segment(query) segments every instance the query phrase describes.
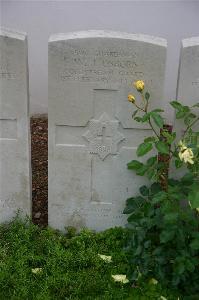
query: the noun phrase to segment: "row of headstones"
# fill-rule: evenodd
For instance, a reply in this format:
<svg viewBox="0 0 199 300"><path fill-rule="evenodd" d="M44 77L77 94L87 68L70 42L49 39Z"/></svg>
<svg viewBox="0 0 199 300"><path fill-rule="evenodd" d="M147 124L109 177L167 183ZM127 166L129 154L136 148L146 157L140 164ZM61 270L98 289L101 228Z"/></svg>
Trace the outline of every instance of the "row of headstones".
<svg viewBox="0 0 199 300"><path fill-rule="evenodd" d="M49 43L49 177L49 194L48 201L49 223L52 227L62 229L66 226L87 227L97 230L102 230L109 227L124 225L126 220L122 212L127 198L137 193L138 187L144 183L142 179L126 169L126 163L136 157L136 147L144 138L151 134L150 130L132 120L132 106L127 100L127 95L132 89L132 82L139 79L143 79L149 87L154 108L162 106L167 46L166 40L148 36L123 33L99 31L82 32L51 36ZM26 35L1 29L0 36L0 166L0 222L10 220L15 214L18 209L24 214L31 215L31 190L29 125L27 40ZM181 102L188 101L197 102L199 95L199 38L183 39L177 95Z"/></svg>

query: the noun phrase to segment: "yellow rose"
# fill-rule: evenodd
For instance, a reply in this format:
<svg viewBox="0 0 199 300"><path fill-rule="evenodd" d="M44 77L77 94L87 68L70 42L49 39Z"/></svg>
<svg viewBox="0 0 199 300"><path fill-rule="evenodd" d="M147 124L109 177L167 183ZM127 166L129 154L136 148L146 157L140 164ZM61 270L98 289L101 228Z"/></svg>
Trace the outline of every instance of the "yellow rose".
<svg viewBox="0 0 199 300"><path fill-rule="evenodd" d="M145 84L144 81L140 80L137 81L136 82L135 80L134 85L138 92L142 92L144 88Z"/></svg>
<svg viewBox="0 0 199 300"><path fill-rule="evenodd" d="M134 103L135 101L135 97L131 94L129 94L128 97L128 101Z"/></svg>
<svg viewBox="0 0 199 300"><path fill-rule="evenodd" d="M183 149L183 150L179 152L179 156L180 160L185 162L186 163L194 164L193 158L194 158L193 152L192 152L191 148L187 148Z"/></svg>

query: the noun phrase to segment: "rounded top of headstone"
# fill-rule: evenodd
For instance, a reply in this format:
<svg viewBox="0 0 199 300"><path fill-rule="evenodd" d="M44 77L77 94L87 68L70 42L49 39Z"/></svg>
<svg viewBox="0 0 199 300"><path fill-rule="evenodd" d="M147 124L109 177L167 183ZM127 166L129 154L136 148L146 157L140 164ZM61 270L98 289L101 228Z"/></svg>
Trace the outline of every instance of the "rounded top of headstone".
<svg viewBox="0 0 199 300"><path fill-rule="evenodd" d="M27 37L26 33L18 31L15 31L7 28L1 27L0 28L0 36L8 37L11 38L21 40L25 40Z"/></svg>
<svg viewBox="0 0 199 300"><path fill-rule="evenodd" d="M50 36L49 41L50 42L62 41L75 39L92 38L106 38L123 39L144 42L153 44L165 47L167 46L167 42L166 39L161 38L148 35L138 34L134 34L123 32L112 31L100 30L90 30L86 31L80 31L76 32L62 33L54 34Z"/></svg>
<svg viewBox="0 0 199 300"><path fill-rule="evenodd" d="M184 49L186 47L199 46L199 37L192 37L191 38L183 39L182 41L182 45Z"/></svg>

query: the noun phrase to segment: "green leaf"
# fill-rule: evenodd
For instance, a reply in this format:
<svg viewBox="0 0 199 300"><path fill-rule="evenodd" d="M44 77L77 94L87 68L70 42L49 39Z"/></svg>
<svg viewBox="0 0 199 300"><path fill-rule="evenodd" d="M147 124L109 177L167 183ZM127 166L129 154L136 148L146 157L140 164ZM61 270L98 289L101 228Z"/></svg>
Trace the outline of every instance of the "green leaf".
<svg viewBox="0 0 199 300"><path fill-rule="evenodd" d="M167 144L164 143L166 142L158 141L159 142L155 143L156 149L157 149L159 153L165 154L169 154L169 148Z"/></svg>
<svg viewBox="0 0 199 300"><path fill-rule="evenodd" d="M131 197L126 200L126 205L131 205L133 202L135 198L136 197Z"/></svg>
<svg viewBox="0 0 199 300"><path fill-rule="evenodd" d="M190 108L187 106L183 106L182 110L187 113L190 112Z"/></svg>
<svg viewBox="0 0 199 300"><path fill-rule="evenodd" d="M192 106L194 107L199 107L199 103L197 103Z"/></svg>
<svg viewBox="0 0 199 300"><path fill-rule="evenodd" d="M175 270L179 275L184 273L185 267L182 261L178 263Z"/></svg>
<svg viewBox="0 0 199 300"><path fill-rule="evenodd" d="M143 143L139 145L136 152L139 157L144 155L150 151L151 151L153 147L151 143L147 142L149 143Z"/></svg>
<svg viewBox="0 0 199 300"><path fill-rule="evenodd" d="M167 193L164 191L160 191L154 195L152 199L152 203L155 204L163 201L167 199Z"/></svg>
<svg viewBox="0 0 199 300"><path fill-rule="evenodd" d="M146 92L145 95L145 99L148 101L150 97L150 96L149 92Z"/></svg>
<svg viewBox="0 0 199 300"><path fill-rule="evenodd" d="M125 214L129 214L133 213L142 206L145 201L145 199L143 197L139 196L135 197L134 197L127 199L126 204L126 206L123 212Z"/></svg>
<svg viewBox="0 0 199 300"><path fill-rule="evenodd" d="M178 168L182 167L183 163L184 162L179 159L176 159L175 162L175 167Z"/></svg>
<svg viewBox="0 0 199 300"><path fill-rule="evenodd" d="M140 196L136 196L134 199L135 202L137 207L139 207L145 202L145 198L144 198Z"/></svg>
<svg viewBox="0 0 199 300"><path fill-rule="evenodd" d="M169 178L168 181L169 186L175 186L179 185L179 181L175 179L171 178Z"/></svg>
<svg viewBox="0 0 199 300"><path fill-rule="evenodd" d="M157 161L157 156L152 156L154 157L149 158L146 163L148 167L150 167L154 165Z"/></svg>
<svg viewBox="0 0 199 300"><path fill-rule="evenodd" d="M185 263L186 267L187 270L191 272L193 272L195 270L195 266L188 258Z"/></svg>
<svg viewBox="0 0 199 300"><path fill-rule="evenodd" d="M172 105L171 106L178 110L181 110L182 109L182 105L177 101L173 101L169 103Z"/></svg>
<svg viewBox="0 0 199 300"><path fill-rule="evenodd" d="M151 180L154 176L156 174L156 170L152 168L148 169L147 167L148 171L147 169L147 177Z"/></svg>
<svg viewBox="0 0 199 300"><path fill-rule="evenodd" d="M140 169L136 171L136 175L142 176L145 175L146 171L148 170L148 166L147 165L143 165Z"/></svg>
<svg viewBox="0 0 199 300"><path fill-rule="evenodd" d="M162 243L166 243L174 238L175 234L175 231L167 230L163 231L162 231L160 235L160 242Z"/></svg>
<svg viewBox="0 0 199 300"><path fill-rule="evenodd" d="M151 113L154 112L164 112L164 110L160 109L155 109L151 111Z"/></svg>
<svg viewBox="0 0 199 300"><path fill-rule="evenodd" d="M199 184L194 184L193 187L188 196L188 199L190 203L192 208L199 208Z"/></svg>
<svg viewBox="0 0 199 300"><path fill-rule="evenodd" d="M173 144L171 143L175 140L176 136L176 133L175 132L173 133L169 133L168 131L164 130L163 129L162 134L166 139L166 140L169 144Z"/></svg>
<svg viewBox="0 0 199 300"><path fill-rule="evenodd" d="M150 114L152 118L156 125L160 128L162 128L164 124L164 121L160 114L156 113L157 112L153 112Z"/></svg>
<svg viewBox="0 0 199 300"><path fill-rule="evenodd" d="M199 239L195 239L190 243L190 247L194 250L199 250Z"/></svg>
<svg viewBox="0 0 199 300"><path fill-rule="evenodd" d="M138 122L142 122L142 117L135 117L134 120Z"/></svg>
<svg viewBox="0 0 199 300"><path fill-rule="evenodd" d="M168 213L164 216L164 220L167 222L170 222L177 221L179 214L177 213Z"/></svg>
<svg viewBox="0 0 199 300"><path fill-rule="evenodd" d="M143 163L140 162L136 160L133 160L127 164L128 169L137 170L143 166Z"/></svg>
<svg viewBox="0 0 199 300"><path fill-rule="evenodd" d="M185 125L188 125L186 126L190 125L194 118L195 120L196 116L196 115L192 113L190 113L185 117L184 121Z"/></svg>
<svg viewBox="0 0 199 300"><path fill-rule="evenodd" d="M142 122L144 123L150 119L150 114L149 113L145 114L142 118Z"/></svg>
<svg viewBox="0 0 199 300"><path fill-rule="evenodd" d="M188 173L184 175L181 179L181 181L183 185L188 185L189 187L192 183L193 185L194 175L192 173Z"/></svg>
<svg viewBox="0 0 199 300"><path fill-rule="evenodd" d="M131 214L135 209L135 205L134 204L131 204L127 205L123 211L123 214Z"/></svg>
<svg viewBox="0 0 199 300"><path fill-rule="evenodd" d="M141 186L139 190L142 196L148 196L149 194L149 188L148 190L147 186L143 185L145 186Z"/></svg>
<svg viewBox="0 0 199 300"><path fill-rule="evenodd" d="M156 194L162 190L161 185L158 183L156 182L152 184L151 187L151 194L154 194L152 195Z"/></svg>
<svg viewBox="0 0 199 300"><path fill-rule="evenodd" d="M144 139L144 142L155 142L156 141L156 137L148 137Z"/></svg>
<svg viewBox="0 0 199 300"><path fill-rule="evenodd" d="M181 119L185 117L186 113L185 111L181 110L182 111L178 111L176 114L176 118L178 119Z"/></svg>

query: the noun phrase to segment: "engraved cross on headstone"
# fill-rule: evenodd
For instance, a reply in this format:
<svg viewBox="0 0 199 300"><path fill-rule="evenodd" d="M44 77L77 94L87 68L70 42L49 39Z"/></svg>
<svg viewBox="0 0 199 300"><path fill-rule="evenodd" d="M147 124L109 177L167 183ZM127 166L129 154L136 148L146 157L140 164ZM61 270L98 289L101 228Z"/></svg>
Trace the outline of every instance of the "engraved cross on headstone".
<svg viewBox="0 0 199 300"><path fill-rule="evenodd" d="M118 143L120 143L125 138L118 130L118 128L119 122L115 120L111 120L108 115L104 112L99 119L99 120L92 119L89 123L89 129L83 136L89 143L89 152L91 153L98 154L100 158L100 159L104 160L108 155L112 154L118 154L117 149Z"/></svg>
<svg viewBox="0 0 199 300"><path fill-rule="evenodd" d="M119 155L119 144L124 141L125 137L119 126L120 122L115 117L115 103L117 100L117 90L109 89L95 89L93 92L94 98L93 100L95 109L94 110L94 117L88 122L86 127L80 126L56 125L56 146L81 148L92 155L91 160L91 202L98 202L111 205L110 197L101 188L97 187L98 177L96 168L99 168L99 158L102 164L110 156ZM97 194L99 195L99 188L100 190L100 196L96 197ZM97 189L98 193L96 193Z"/></svg>

